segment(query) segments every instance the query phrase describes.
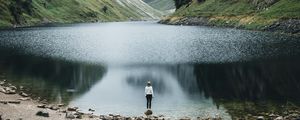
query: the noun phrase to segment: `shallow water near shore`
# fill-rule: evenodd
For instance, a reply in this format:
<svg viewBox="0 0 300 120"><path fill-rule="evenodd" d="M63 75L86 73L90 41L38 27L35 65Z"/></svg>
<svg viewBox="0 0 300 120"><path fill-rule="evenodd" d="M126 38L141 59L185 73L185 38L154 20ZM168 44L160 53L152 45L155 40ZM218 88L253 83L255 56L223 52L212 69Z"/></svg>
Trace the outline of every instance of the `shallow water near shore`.
<svg viewBox="0 0 300 120"><path fill-rule="evenodd" d="M186 116L194 118L198 117L219 115L225 119L229 119L255 113L247 111L252 106L258 112L284 112L279 109L289 103L298 106L300 87L300 62L300 44L299 37L289 35L222 28L214 28L197 26L174 26L162 25L151 22L120 22L118 23L78 24L55 27L44 27L22 28L0 31L0 42L1 50L0 67L1 79L6 79L14 84L25 86L34 96L38 96L51 102L62 102L73 106L77 106L87 113L89 108L95 109L97 114L107 114L111 113L132 116L142 115L145 110L144 86L147 80L152 80L154 89L153 110L156 115L162 114L174 118Z"/></svg>

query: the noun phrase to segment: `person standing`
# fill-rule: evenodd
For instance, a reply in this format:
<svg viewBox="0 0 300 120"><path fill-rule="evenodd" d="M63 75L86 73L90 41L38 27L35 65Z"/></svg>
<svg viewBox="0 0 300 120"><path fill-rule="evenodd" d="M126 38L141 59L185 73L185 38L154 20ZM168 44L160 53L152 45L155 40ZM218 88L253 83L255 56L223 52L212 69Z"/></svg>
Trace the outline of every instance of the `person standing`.
<svg viewBox="0 0 300 120"><path fill-rule="evenodd" d="M151 109L152 96L153 97L154 97L153 90L152 86L150 81L148 81L146 86L145 89L145 94L147 101L147 109Z"/></svg>

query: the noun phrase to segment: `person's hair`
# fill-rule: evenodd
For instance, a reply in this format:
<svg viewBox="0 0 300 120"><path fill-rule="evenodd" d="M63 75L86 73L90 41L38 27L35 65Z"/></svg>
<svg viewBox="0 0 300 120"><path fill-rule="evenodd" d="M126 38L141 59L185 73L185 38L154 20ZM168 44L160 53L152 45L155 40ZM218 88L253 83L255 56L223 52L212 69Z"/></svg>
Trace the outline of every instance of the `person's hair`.
<svg viewBox="0 0 300 120"><path fill-rule="evenodd" d="M151 82L149 80L147 83L147 86L151 86Z"/></svg>

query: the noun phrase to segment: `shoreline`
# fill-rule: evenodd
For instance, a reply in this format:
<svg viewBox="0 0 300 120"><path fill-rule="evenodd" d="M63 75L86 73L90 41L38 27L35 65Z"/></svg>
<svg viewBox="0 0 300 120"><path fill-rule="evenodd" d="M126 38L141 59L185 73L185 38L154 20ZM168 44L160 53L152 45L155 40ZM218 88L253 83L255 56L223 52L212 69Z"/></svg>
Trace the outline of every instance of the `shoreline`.
<svg viewBox="0 0 300 120"><path fill-rule="evenodd" d="M40 100L38 96L38 98L32 98L31 95L24 92L26 88L22 86L15 86L7 82L5 78L0 81L0 120L8 120L6 119L13 120L68 120L72 119L89 120L173 120L172 118L164 115L152 115L152 111L146 110L143 115L137 116L125 116L118 114L112 114L104 115L100 114L95 114L93 109L88 109L89 113L81 112L82 110L80 108L59 103L49 103L44 100ZM204 120L208 119L221 120L222 118L217 116L216 118L203 118L197 117L196 120ZM195 118L184 116L177 120L191 120ZM0 77L4 77L2 74ZM145 114L149 114L148 116Z"/></svg>
<svg viewBox="0 0 300 120"><path fill-rule="evenodd" d="M282 20L278 20L269 25L260 25L255 27L257 28L251 28L247 26L251 24L251 22L247 24L242 24L236 23L236 21L229 17L220 18L216 17L217 18L211 17L184 17L170 16L160 20L158 23L162 24L171 25L175 25L194 26L207 26L211 27L228 28L234 28L244 30L251 30L263 32L270 32L286 34L295 35L300 35L300 19L292 19Z"/></svg>

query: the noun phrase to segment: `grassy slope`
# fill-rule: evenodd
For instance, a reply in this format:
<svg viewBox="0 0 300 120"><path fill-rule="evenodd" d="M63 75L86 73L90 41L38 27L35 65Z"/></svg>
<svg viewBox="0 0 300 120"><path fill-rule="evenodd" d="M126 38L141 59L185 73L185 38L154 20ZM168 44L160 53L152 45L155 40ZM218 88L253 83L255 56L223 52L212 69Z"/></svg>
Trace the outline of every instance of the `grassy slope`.
<svg viewBox="0 0 300 120"><path fill-rule="evenodd" d="M32 25L51 22L60 23L86 22L93 21L115 21L132 20L132 19L136 20L140 20L146 18L153 18L140 9L126 7L129 6L133 6L129 3L125 3L125 5L120 5L117 1L113 0L32 0L31 14L24 9L22 5L18 5L13 2L15 1L9 0L0 0L0 26L12 26L16 24L24 26ZM20 18L20 22L18 23L12 14L12 10L10 8L11 5L13 5L21 8L21 13L19 14ZM154 16L159 16L162 15L158 12L148 11L146 12L153 12ZM108 8L106 12L102 9L105 5ZM23 2L26 0L20 0Z"/></svg>
<svg viewBox="0 0 300 120"><path fill-rule="evenodd" d="M249 0L206 0L205 2L199 3L195 1L190 5L186 5L177 10L171 17L173 18L190 17L206 17L210 18L210 23L221 26L236 26L243 27L249 29L261 29L265 26L272 24L275 21L285 19L300 19L300 0L280 0L274 4L270 6L263 8L259 9L256 5L250 3Z"/></svg>
<svg viewBox="0 0 300 120"><path fill-rule="evenodd" d="M144 1L154 8L162 11L173 9L175 9L174 3L173 0L142 0Z"/></svg>

